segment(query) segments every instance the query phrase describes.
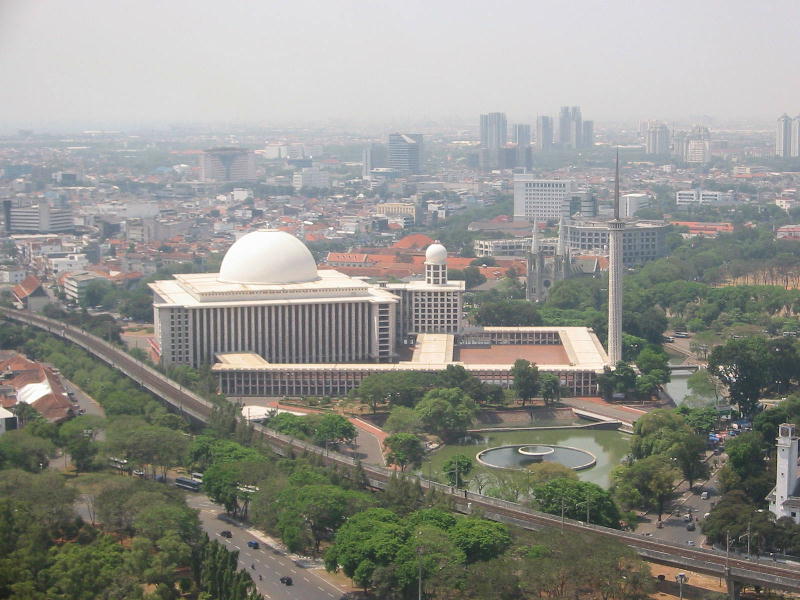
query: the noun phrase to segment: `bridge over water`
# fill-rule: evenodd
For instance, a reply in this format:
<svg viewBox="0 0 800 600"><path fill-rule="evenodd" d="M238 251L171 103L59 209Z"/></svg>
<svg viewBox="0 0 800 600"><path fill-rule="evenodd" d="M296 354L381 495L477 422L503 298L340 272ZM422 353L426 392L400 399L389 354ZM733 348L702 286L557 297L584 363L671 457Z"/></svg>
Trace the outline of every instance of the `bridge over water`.
<svg viewBox="0 0 800 600"><path fill-rule="evenodd" d="M425 489L436 489L452 497L458 511L468 513L479 507L487 518L531 529L548 528L595 534L627 545L643 558L657 563L725 578L732 598L736 598L741 585L755 585L771 589L800 593L800 569L793 565L733 557L714 549L686 547L635 534L561 518L517 504L471 492L456 489L419 477L419 483ZM83 330L33 313L0 307L0 315L34 326L73 342L120 371L150 391L172 407L200 424L206 423L212 411L212 403L171 380L152 367L135 359L119 348ZM276 453L283 455L298 451L312 452L320 455L325 464L354 467L357 463L353 458L279 434L256 424L255 429ZM377 489L383 489L395 471L371 465L362 465L370 484Z"/></svg>

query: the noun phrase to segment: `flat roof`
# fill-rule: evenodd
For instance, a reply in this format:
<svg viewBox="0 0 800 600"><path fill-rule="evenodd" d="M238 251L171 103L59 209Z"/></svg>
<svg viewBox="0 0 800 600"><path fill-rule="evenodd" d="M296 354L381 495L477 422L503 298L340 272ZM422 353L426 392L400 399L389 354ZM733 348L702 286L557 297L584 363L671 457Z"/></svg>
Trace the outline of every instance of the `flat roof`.
<svg viewBox="0 0 800 600"><path fill-rule="evenodd" d="M453 362L454 358L454 336L451 334L435 334L427 333L418 335L411 362L416 363L432 364Z"/></svg>
<svg viewBox="0 0 800 600"><path fill-rule="evenodd" d="M467 365L478 364L489 364L506 365L513 364L518 359L525 359L538 365L560 365L569 364L567 353L562 345L492 345L488 347L478 348L465 347L456 349L455 359Z"/></svg>
<svg viewBox="0 0 800 600"><path fill-rule="evenodd" d="M539 331L549 331L558 333L561 344L495 344L489 347L455 347L453 334L420 334L411 360L394 363L269 363L260 356L249 353L220 353L216 355L218 362L211 368L215 371L257 370L271 371L301 370L314 372L336 370L367 370L376 372L408 370L443 370L450 364L461 365L471 371L508 371L518 357L533 361L544 371L578 372L583 371L601 372L608 363L608 356L593 331L585 327L488 327L483 331L499 333L527 333Z"/></svg>
<svg viewBox="0 0 800 600"><path fill-rule="evenodd" d="M309 282L282 284L243 284L220 282L217 273L189 274L177 274L173 280L162 280L147 284L163 302L155 301L155 306L177 306L196 307L213 305L217 307L232 306L243 306L257 304L330 303L359 301L366 302L399 302L398 298L388 290L374 286L334 270L319 270L319 279Z"/></svg>

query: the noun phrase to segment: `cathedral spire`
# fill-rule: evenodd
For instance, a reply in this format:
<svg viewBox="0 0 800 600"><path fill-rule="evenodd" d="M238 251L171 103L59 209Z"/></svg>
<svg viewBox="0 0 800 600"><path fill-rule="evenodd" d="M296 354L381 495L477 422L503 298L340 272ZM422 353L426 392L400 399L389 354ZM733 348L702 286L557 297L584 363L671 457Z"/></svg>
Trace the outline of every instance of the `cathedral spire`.
<svg viewBox="0 0 800 600"><path fill-rule="evenodd" d="M535 254L539 252L540 247L539 242L538 227L538 223L537 219L534 219L533 224L532 234L531 249L531 253Z"/></svg>

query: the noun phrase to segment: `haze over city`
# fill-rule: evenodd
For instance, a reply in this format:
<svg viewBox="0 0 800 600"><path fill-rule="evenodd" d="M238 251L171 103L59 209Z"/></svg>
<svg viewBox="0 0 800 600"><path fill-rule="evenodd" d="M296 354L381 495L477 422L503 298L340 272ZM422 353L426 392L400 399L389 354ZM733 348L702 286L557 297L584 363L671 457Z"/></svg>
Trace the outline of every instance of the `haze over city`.
<svg viewBox="0 0 800 600"><path fill-rule="evenodd" d="M552 114L561 104L581 104L598 119L627 123L650 117L698 122L700 116L771 123L786 108L785 98L799 95L800 80L793 76L800 40L796 33L800 4L792 1L754 2L479 2L265 2L43 1L5 0L0 7L1 128L133 127L179 123L309 124L334 122L390 125L473 122L475 113L501 109L515 119L533 121L537 114Z"/></svg>

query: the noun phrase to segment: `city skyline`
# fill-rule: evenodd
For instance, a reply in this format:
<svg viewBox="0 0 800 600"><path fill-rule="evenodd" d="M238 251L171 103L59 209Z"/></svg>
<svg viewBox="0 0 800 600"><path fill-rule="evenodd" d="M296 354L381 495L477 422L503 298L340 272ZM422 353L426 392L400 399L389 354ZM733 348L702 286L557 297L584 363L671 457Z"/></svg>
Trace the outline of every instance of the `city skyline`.
<svg viewBox="0 0 800 600"><path fill-rule="evenodd" d="M712 115L720 119L749 118L774 122L789 97L800 95L800 83L781 77L781 94L772 93L779 73L790 72L800 42L790 31L800 12L797 3L775 2L771 12L745 2L637 6L621 2L566 7L552 3L507 2L491 8L469 3L406 4L403 8L380 4L299 2L290 5L228 3L223 10L209 2L140 3L56 2L29 3L11 0L0 7L0 70L13 85L5 86L0 95L5 110L0 129L63 127L139 127L178 122L278 124L327 121L412 123L428 120L471 120L478 114L502 109L514 123L534 123L538 114L556 114L560 105L580 105L597 120L693 119L693 115ZM557 26L536 28L538 36L524 34L544 20ZM676 32L693 44L675 44ZM623 34L614 34L620 22L628 26ZM748 73L747 85L742 84L741 73Z"/></svg>

